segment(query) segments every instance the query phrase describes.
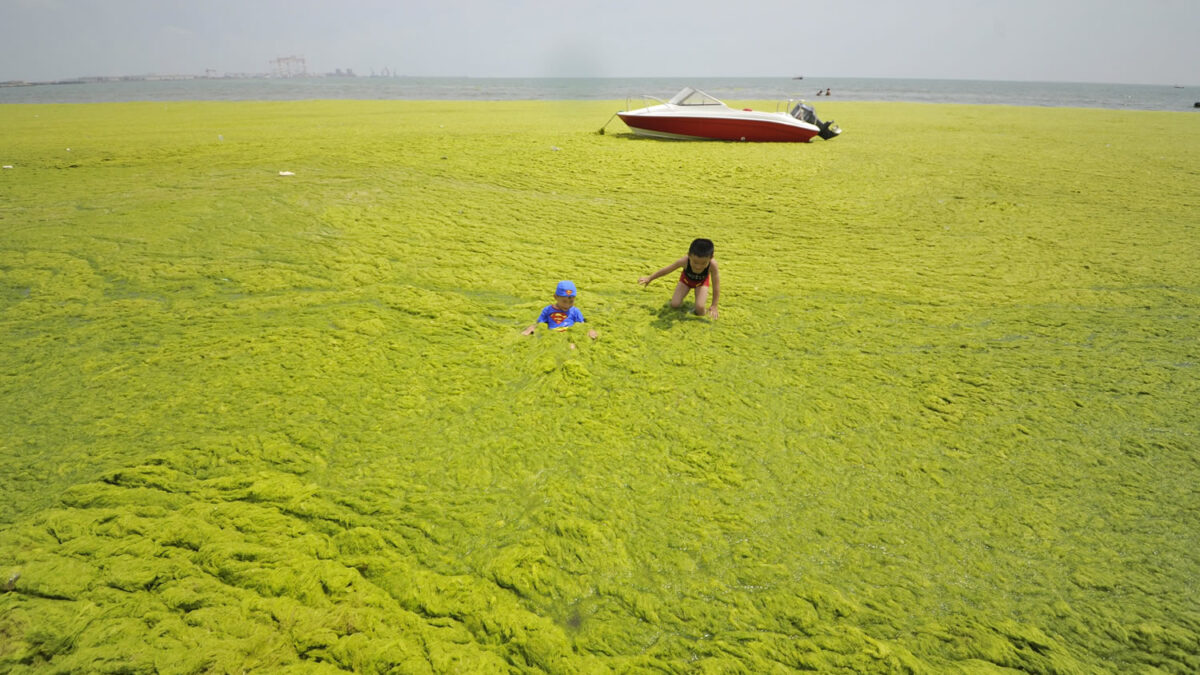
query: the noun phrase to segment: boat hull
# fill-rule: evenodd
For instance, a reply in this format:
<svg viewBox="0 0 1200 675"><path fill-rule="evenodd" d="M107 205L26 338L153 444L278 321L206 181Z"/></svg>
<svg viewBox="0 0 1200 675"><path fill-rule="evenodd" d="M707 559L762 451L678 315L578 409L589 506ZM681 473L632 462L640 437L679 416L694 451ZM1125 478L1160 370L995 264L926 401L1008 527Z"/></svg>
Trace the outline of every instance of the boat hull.
<svg viewBox="0 0 1200 675"><path fill-rule="evenodd" d="M631 112L618 112L623 122L636 134L661 138L693 140L712 140L758 142L810 142L820 131L817 127L803 123L784 115L777 115L778 119L685 114Z"/></svg>

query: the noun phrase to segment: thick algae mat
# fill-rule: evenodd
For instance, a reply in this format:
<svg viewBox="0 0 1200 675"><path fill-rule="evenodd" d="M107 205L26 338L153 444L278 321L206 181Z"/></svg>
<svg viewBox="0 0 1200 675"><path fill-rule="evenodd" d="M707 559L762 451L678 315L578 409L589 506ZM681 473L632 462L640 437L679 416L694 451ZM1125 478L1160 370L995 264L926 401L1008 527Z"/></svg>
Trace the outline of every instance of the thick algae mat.
<svg viewBox="0 0 1200 675"><path fill-rule="evenodd" d="M659 142L631 138L618 121L596 134L616 103L303 102L0 106L0 270L0 670L8 672L978 672L1193 672L1200 669L1200 460L1198 438L1200 331L1200 126L1192 114L829 102L818 111L847 129L835 142L794 145ZM696 235L715 239L724 282L719 322L666 309L671 279L640 289L634 280L677 258ZM564 277L580 285L580 309L601 335L521 334Z"/></svg>

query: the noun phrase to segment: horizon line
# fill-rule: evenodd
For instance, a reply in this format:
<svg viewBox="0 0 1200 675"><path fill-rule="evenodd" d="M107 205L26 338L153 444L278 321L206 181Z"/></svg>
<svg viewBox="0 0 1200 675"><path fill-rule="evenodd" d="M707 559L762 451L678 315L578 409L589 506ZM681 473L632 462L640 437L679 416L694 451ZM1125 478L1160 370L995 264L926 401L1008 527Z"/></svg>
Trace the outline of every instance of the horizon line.
<svg viewBox="0 0 1200 675"><path fill-rule="evenodd" d="M759 80L776 79L793 81L812 80L898 80L1053 84L1076 84L1166 87L1185 88L1199 86L1194 84L1155 82L1126 82L1095 80L1015 79L1001 79L966 77L830 75L643 75L629 76L607 75L422 75L391 72L385 75L373 73L368 75L358 74L351 69L338 69L333 72L289 75L283 76L265 72L226 73L219 75L187 73L152 73L109 75L86 75L44 80L8 79L0 81L0 86L25 86L108 83L123 81L164 81L254 79L286 80L309 79L465 79L492 80L629 80L682 79L750 79Z"/></svg>

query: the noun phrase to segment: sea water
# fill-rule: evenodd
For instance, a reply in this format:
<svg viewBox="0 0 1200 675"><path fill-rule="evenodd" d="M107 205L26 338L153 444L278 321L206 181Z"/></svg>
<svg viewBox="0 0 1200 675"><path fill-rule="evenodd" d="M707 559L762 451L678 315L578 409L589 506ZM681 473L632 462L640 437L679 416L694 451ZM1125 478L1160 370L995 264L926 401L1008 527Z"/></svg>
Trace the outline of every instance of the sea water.
<svg viewBox="0 0 1200 675"><path fill-rule="evenodd" d="M636 100L648 95L666 99L685 86L695 86L721 99L746 100L801 98L819 102L828 90L830 100L857 101L886 101L1175 111L1189 109L1200 99L1200 87L1127 84L809 77L803 79L781 78L553 78L333 77L274 78L263 77L77 82L0 87L0 103L67 103L200 100L297 100L320 99L384 100Z"/></svg>

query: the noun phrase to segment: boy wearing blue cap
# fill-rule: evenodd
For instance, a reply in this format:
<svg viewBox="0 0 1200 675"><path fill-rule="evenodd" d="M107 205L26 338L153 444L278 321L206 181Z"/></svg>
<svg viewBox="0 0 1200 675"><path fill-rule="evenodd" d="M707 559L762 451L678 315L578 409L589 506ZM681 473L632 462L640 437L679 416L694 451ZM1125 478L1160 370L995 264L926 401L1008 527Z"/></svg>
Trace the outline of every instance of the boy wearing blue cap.
<svg viewBox="0 0 1200 675"><path fill-rule="evenodd" d="M585 319L580 311L574 304L578 292L573 282L565 280L558 283L555 291L554 302L543 309L537 321L523 331L524 336L534 333L538 324L545 323L550 330L564 331L576 323L584 323ZM595 339L599 336L595 330L588 330L588 337Z"/></svg>

